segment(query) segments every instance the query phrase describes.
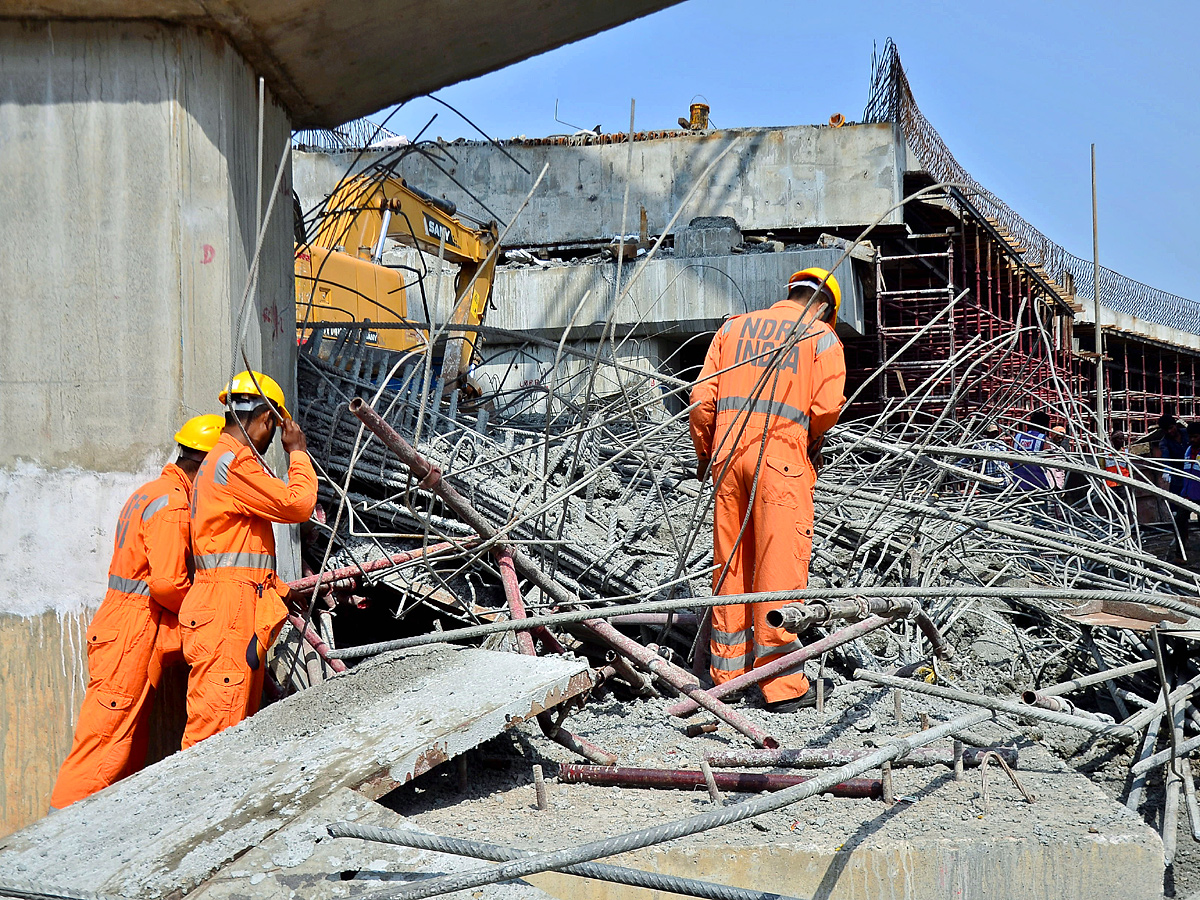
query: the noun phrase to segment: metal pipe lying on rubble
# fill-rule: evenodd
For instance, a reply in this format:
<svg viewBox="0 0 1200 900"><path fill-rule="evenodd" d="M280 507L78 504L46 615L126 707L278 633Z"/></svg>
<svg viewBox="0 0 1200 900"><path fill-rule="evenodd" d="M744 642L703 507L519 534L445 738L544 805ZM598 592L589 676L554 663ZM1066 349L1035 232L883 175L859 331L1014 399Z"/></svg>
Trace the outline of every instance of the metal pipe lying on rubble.
<svg viewBox="0 0 1200 900"><path fill-rule="evenodd" d="M866 748L853 749L849 748L810 747L806 748L784 748L776 750L744 749L713 752L705 756L711 766L722 768L750 766L801 768L805 769L844 765L867 755L873 751ZM955 762L954 752L948 748L923 748L892 761L893 766L921 766L944 765L953 769ZM964 747L961 758L965 767L977 767L985 753L991 752L1003 759L1012 768L1018 765L1018 750L1014 748L986 747L980 748Z"/></svg>
<svg viewBox="0 0 1200 900"><path fill-rule="evenodd" d="M852 641L890 623L892 619L874 616L834 633L820 640L780 657L708 690L709 695L718 698L739 691L768 677L792 670L832 649ZM699 705L693 699L686 699L667 707L666 711L670 716L683 717L690 715L699 709Z"/></svg>
<svg viewBox="0 0 1200 900"><path fill-rule="evenodd" d="M619 633L606 622L593 618L580 623L600 640L693 699L707 710L762 747L778 747L778 742L744 716L704 692L691 674L670 663L636 642ZM443 480L439 469L430 463L380 417L372 407L359 397L349 403L350 409L409 470L420 486L438 495L451 510L486 540L498 538L498 531L459 492ZM510 555L514 567L557 604L568 606L579 602L522 551L501 541L497 546Z"/></svg>
<svg viewBox="0 0 1200 900"><path fill-rule="evenodd" d="M1138 732L1130 727L1062 713L1022 704L1018 702L980 695L860 669L853 674L855 678L876 684L910 691L1013 715L1081 729L1094 734L1114 737L1130 742L1138 737Z"/></svg>
<svg viewBox="0 0 1200 900"><path fill-rule="evenodd" d="M833 619L862 621L873 614L893 619L902 617L914 619L931 644L934 654L943 659L953 658L955 652L923 609L916 598L861 598L821 601L804 604L792 604L770 611L766 615L767 624L798 634L805 632L811 627Z"/></svg>
<svg viewBox="0 0 1200 900"><path fill-rule="evenodd" d="M701 770L664 769L635 767L611 767L564 764L559 767L558 779L564 783L583 783L606 786L693 789L706 787L706 780ZM716 787L722 790L746 793L775 792L809 781L812 777L795 775L749 772L713 772ZM824 792L838 797L879 799L882 795L882 783L879 779L853 778L827 788Z"/></svg>
<svg viewBox="0 0 1200 900"><path fill-rule="evenodd" d="M400 888L393 896L393 900L417 900L564 867L630 851L699 833L774 811L817 795L833 785L880 767L886 762L908 754L914 749L951 736L991 718L993 714L990 710L973 710L948 722L903 738L893 739L869 755L838 768L824 772L804 783L778 792L759 795L736 804L702 813L680 820L633 831L566 849L539 854L496 866L426 879Z"/></svg>
<svg viewBox="0 0 1200 900"><path fill-rule="evenodd" d="M786 896L682 877L605 864L588 862L564 867L557 871L575 876L708 900L795 900ZM440 836L413 830L387 829L344 822L327 825L328 834L336 838L352 838L499 862L508 861L532 856L534 852L488 843Z"/></svg>
<svg viewBox="0 0 1200 900"><path fill-rule="evenodd" d="M1156 663L1154 659L1148 659L1093 674L1039 689L1030 689L1022 693L1023 702L1032 702L1023 699L1029 695L1035 693L1044 697L1057 696L1087 687L1106 682L1126 675L1133 674L1155 667Z"/></svg>

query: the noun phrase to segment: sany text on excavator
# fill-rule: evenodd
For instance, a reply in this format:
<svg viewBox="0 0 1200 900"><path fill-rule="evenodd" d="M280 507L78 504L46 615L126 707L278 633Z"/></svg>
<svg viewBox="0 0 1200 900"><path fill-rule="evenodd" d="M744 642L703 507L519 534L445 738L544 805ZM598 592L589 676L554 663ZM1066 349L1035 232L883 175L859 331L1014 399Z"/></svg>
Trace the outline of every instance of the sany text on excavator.
<svg viewBox="0 0 1200 900"><path fill-rule="evenodd" d="M368 343L403 355L424 353L428 339L429 309L416 321L410 315L404 273L381 264L387 238L442 258L461 267L455 283L455 306L449 320L451 325L479 325L483 321L491 295L496 259L497 230L494 222L479 229L468 227L457 217L455 205L410 186L398 176L363 174L343 180L328 198L313 237L305 243L299 234L295 258L296 313L299 342L307 342L318 329L325 338L337 338L328 323L398 323L412 327L370 329ZM465 385L479 338L478 332L448 329L446 340L435 342L434 353L447 387Z"/></svg>

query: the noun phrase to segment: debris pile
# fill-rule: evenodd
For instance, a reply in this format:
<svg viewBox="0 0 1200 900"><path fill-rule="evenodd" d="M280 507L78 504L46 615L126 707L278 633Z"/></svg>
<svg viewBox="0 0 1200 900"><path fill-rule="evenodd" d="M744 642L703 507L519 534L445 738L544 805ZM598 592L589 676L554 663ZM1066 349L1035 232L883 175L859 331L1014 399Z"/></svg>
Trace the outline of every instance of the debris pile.
<svg viewBox="0 0 1200 900"><path fill-rule="evenodd" d="M595 350L582 373L550 370L540 383L463 402L432 379L418 360L400 369L346 327L335 340L319 337L301 351L301 421L320 467L327 526L308 535L309 584L334 582L313 592L306 665L294 632L276 657L276 672L299 688L364 655L431 642L459 639L526 653L574 653L588 659L600 684L591 697L606 714L577 711L567 732L561 714L539 717L543 733L571 752L559 756L558 782L698 787L714 792L773 790L760 813L795 800L805 789L895 801L890 766L934 761L943 772L990 761L1021 786L1016 747L1040 742L1138 808L1156 809L1170 859L1180 806L1196 810L1185 755L1200 718L1190 699L1200 680L1184 631L1200 590L1200 579L1184 564L1165 562L1173 536L1145 521L1170 495L1158 485L1155 459L1120 457L1128 476L1112 471L1113 450L1088 430L1089 412L1067 398L1049 414L1062 424L1060 442L1037 455L1017 453L986 433L994 423L1008 433L1025 429L1034 394L1007 396L955 418L953 401L919 389L881 411L850 404L826 443L817 493L814 550L805 606L788 607L788 620L806 646L781 661L787 667L806 664L818 684L832 677L840 700L813 713L823 722L840 709L838 734L858 735L858 746L808 740L734 692L755 679L708 689L704 614L711 604L711 488L697 481L686 421L687 384L669 374L623 367L611 345ZM652 739L631 752L626 733L640 715L650 715L665 746L718 733L726 751L710 753L701 768L665 767L671 752ZM901 727L918 708L937 743L894 738L874 750L861 741L884 718ZM955 388L966 397L996 366L1012 363L999 341L993 355L965 347L977 363ZM794 769L819 766L833 780L821 786ZM601 369L620 390L602 397L593 389ZM1167 770L1163 792L1147 793L1147 775ZM571 766L572 755L609 768ZM711 714L702 722L686 718L703 706Z"/></svg>

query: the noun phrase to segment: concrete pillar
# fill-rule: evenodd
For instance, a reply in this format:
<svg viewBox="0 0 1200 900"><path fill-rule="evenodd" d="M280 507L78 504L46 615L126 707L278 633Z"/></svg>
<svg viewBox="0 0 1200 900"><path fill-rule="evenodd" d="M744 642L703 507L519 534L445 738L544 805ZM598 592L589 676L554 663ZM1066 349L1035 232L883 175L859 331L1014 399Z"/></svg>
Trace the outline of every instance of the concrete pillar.
<svg viewBox="0 0 1200 900"><path fill-rule="evenodd" d="M68 624L102 599L116 515L127 495L166 461L176 427L190 415L218 411L216 395L232 368L241 368L236 317L255 243L258 120L257 77L218 34L148 22L4 22L0 25L0 372L0 616L48 617L42 625L6 619L0 629L0 650L8 669L35 673L23 682L4 679L0 716L0 750L5 780L0 835L42 814L58 764L66 751L86 669ZM252 364L275 376L293 397L295 384L290 172L285 175L264 246L257 303L251 311L244 351ZM269 192L278 160L291 132L287 114L268 94L265 112L264 195ZM40 630L56 636L51 644L28 639Z"/></svg>

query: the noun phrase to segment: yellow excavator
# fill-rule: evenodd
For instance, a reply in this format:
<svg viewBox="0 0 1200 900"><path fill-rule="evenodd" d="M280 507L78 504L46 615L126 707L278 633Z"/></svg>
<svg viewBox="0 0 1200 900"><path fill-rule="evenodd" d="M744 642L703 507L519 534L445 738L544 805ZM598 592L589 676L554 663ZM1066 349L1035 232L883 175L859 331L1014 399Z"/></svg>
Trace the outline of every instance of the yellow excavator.
<svg viewBox="0 0 1200 900"><path fill-rule="evenodd" d="M296 316L300 344L312 339L316 325L326 339L338 336L329 323L348 322L395 323L412 326L368 329L367 344L402 354L422 352L428 342L428 308L422 310L418 319L410 317L408 290L402 271L381 264L387 238L459 265L455 286L456 304L449 320L452 325L481 325L491 296L496 260L497 229L494 222L476 230L460 221L454 203L426 194L393 174L381 178L367 173L344 180L328 198L314 234L307 241L298 233L295 257ZM479 338L478 332L448 329L445 342L437 341L434 352L447 387L465 385Z"/></svg>

